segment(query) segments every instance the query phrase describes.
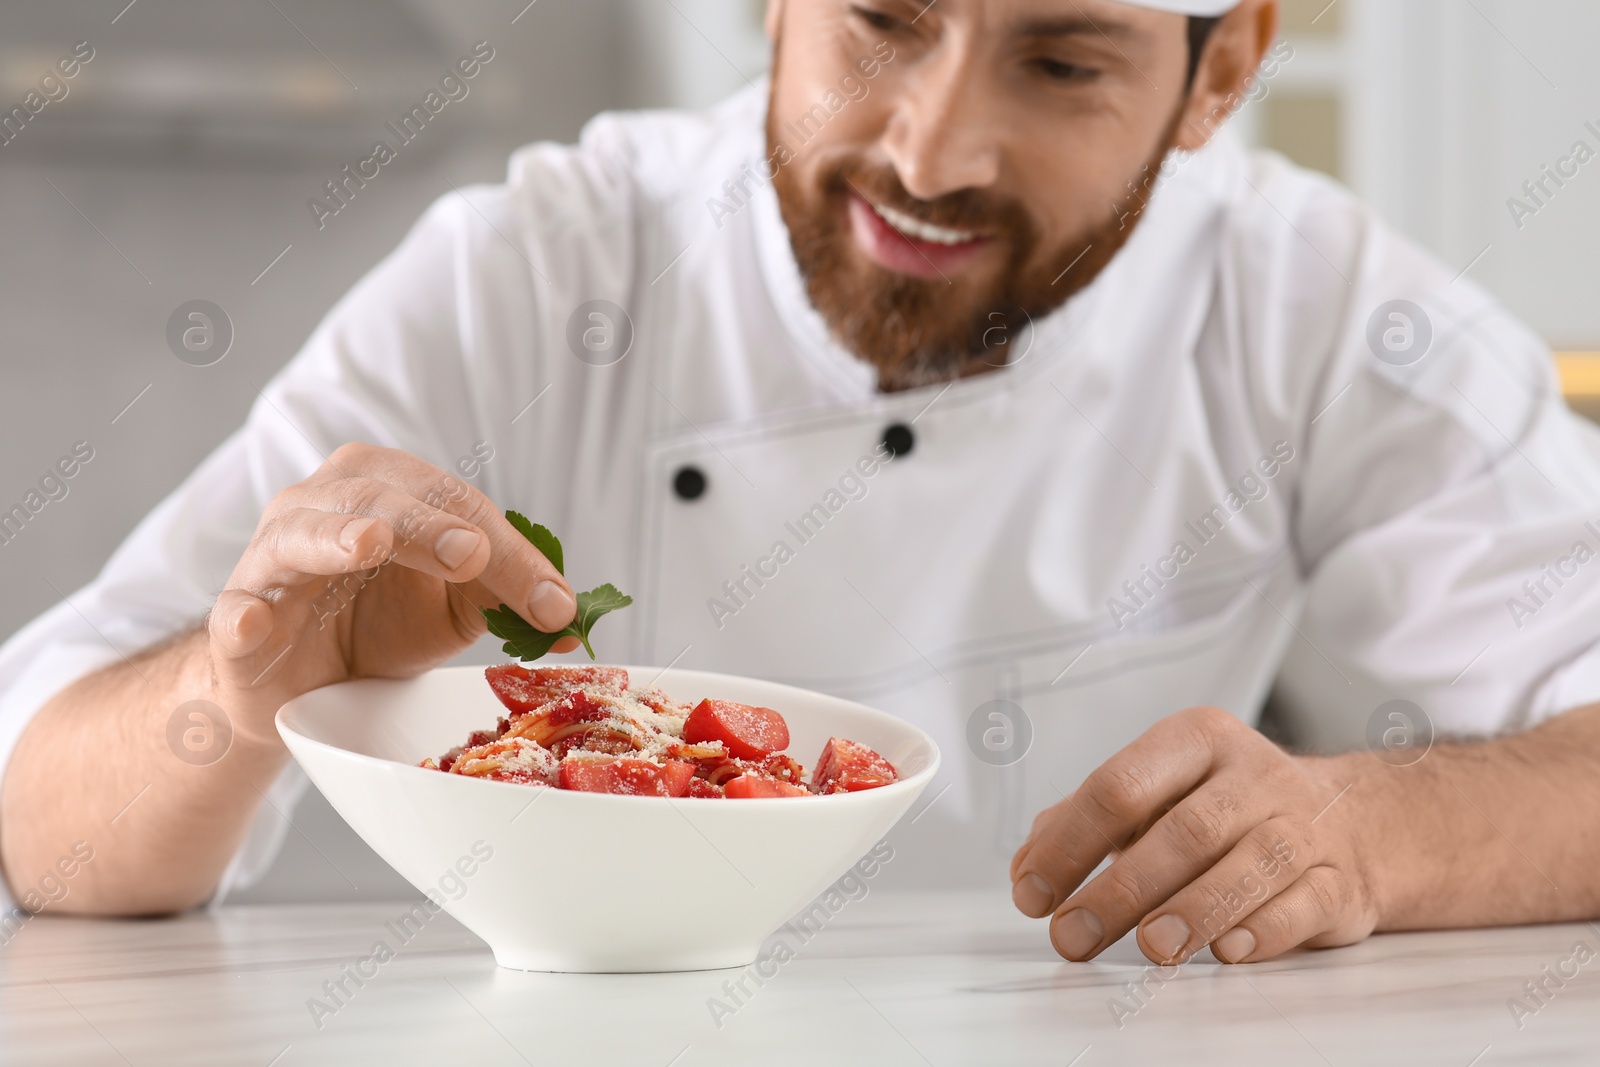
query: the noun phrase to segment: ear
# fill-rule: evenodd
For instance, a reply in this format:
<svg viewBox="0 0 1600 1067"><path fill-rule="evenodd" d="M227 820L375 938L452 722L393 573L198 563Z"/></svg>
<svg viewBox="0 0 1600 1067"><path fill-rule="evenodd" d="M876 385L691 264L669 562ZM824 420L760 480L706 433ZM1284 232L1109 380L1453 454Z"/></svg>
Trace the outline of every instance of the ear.
<svg viewBox="0 0 1600 1067"><path fill-rule="evenodd" d="M769 41L776 42L782 18L784 4L784 0L768 0L764 21L764 29Z"/></svg>
<svg viewBox="0 0 1600 1067"><path fill-rule="evenodd" d="M1243 0L1214 27L1206 45L1181 119L1174 146L1186 151L1195 151L1202 147L1244 101L1262 59L1276 37L1279 23L1279 0Z"/></svg>

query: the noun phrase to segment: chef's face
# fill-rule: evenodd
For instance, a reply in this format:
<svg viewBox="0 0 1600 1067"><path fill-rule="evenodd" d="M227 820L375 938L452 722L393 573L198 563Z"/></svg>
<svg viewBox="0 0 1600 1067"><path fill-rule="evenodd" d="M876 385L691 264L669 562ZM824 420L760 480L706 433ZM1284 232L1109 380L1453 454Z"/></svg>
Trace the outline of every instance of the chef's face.
<svg viewBox="0 0 1600 1067"><path fill-rule="evenodd" d="M1208 77L1194 93L1186 88L1189 52L1186 17L1103 0L772 0L767 22L776 47L767 134L770 172L811 299L842 343L878 367L882 388L899 389L1005 364L1008 343L1029 319L1047 313L1093 278L1128 237L1170 147L1197 148L1217 122L1197 125L1228 79Z"/></svg>

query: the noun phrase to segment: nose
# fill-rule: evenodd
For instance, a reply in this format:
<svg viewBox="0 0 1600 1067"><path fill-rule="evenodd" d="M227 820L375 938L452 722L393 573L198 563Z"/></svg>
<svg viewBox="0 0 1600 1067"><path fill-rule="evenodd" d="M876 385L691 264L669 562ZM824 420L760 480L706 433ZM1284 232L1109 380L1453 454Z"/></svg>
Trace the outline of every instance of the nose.
<svg viewBox="0 0 1600 1067"><path fill-rule="evenodd" d="M918 199L931 200L962 189L990 187L999 177L1001 153L995 131L995 120L972 73L972 62L965 50L951 44L923 60L915 78L907 80L902 97L884 132L884 148L905 190Z"/></svg>

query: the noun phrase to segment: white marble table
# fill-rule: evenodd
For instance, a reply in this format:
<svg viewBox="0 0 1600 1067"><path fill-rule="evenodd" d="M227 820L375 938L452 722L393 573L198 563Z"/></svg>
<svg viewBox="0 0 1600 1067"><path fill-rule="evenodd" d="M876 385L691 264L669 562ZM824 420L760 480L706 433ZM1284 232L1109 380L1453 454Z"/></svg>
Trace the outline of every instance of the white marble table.
<svg viewBox="0 0 1600 1067"><path fill-rule="evenodd" d="M109 922L42 917L29 922L0 953L0 1062L8 1064L276 1064L562 1064L697 1067L701 1065L1093 1065L1132 1063L1331 1065L1410 1064L1600 1063L1600 957L1583 966L1518 1026L1508 1005L1546 967L1558 968L1579 941L1600 950L1596 929L1583 925L1381 936L1353 948L1300 954L1271 964L1228 968L1202 958L1162 983L1126 940L1093 965L1064 964L1047 948L1042 925L1020 917L996 894L895 894L882 890L848 905L769 979L739 1004L723 989L740 971L658 975L550 975L499 970L481 942L442 914L380 966L332 1013L315 1020L309 1002L332 980L381 941L398 944L390 926L405 906L231 907L169 921ZM1143 981L1151 991L1137 1010L1126 983ZM714 1021L710 997L734 1010Z"/></svg>

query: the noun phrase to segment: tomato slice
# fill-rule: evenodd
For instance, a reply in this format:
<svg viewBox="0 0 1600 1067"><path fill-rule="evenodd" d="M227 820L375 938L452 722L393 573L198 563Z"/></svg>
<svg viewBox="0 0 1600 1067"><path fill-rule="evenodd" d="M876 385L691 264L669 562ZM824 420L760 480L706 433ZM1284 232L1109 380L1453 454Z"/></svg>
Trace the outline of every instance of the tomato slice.
<svg viewBox="0 0 1600 1067"><path fill-rule="evenodd" d="M690 743L720 741L734 758L751 760L760 759L788 747L789 732L783 717L775 710L722 700L704 699L691 712L684 724L682 739Z"/></svg>
<svg viewBox="0 0 1600 1067"><path fill-rule="evenodd" d="M693 765L683 761L665 760L663 777L667 790L667 795L673 797L685 796L695 778Z"/></svg>
<svg viewBox="0 0 1600 1067"><path fill-rule="evenodd" d="M694 777L692 765L671 759L660 765L646 760L627 758L569 758L562 760L559 772L559 786L563 789L613 794L673 797L685 796Z"/></svg>
<svg viewBox="0 0 1600 1067"><path fill-rule="evenodd" d="M625 690L629 683L627 672L622 668L595 666L549 666L529 669L513 663L488 667L485 672L486 679L497 697L515 716L529 712L583 685L603 685Z"/></svg>
<svg viewBox="0 0 1600 1067"><path fill-rule="evenodd" d="M805 788L788 783L756 775L744 775L727 782L723 789L723 795L728 798L737 799L792 797L804 797L812 795Z"/></svg>
<svg viewBox="0 0 1600 1067"><path fill-rule="evenodd" d="M898 780L898 774L890 762L870 748L852 741L835 737L827 742L813 771L811 785L812 791L821 794L857 791L879 787Z"/></svg>

